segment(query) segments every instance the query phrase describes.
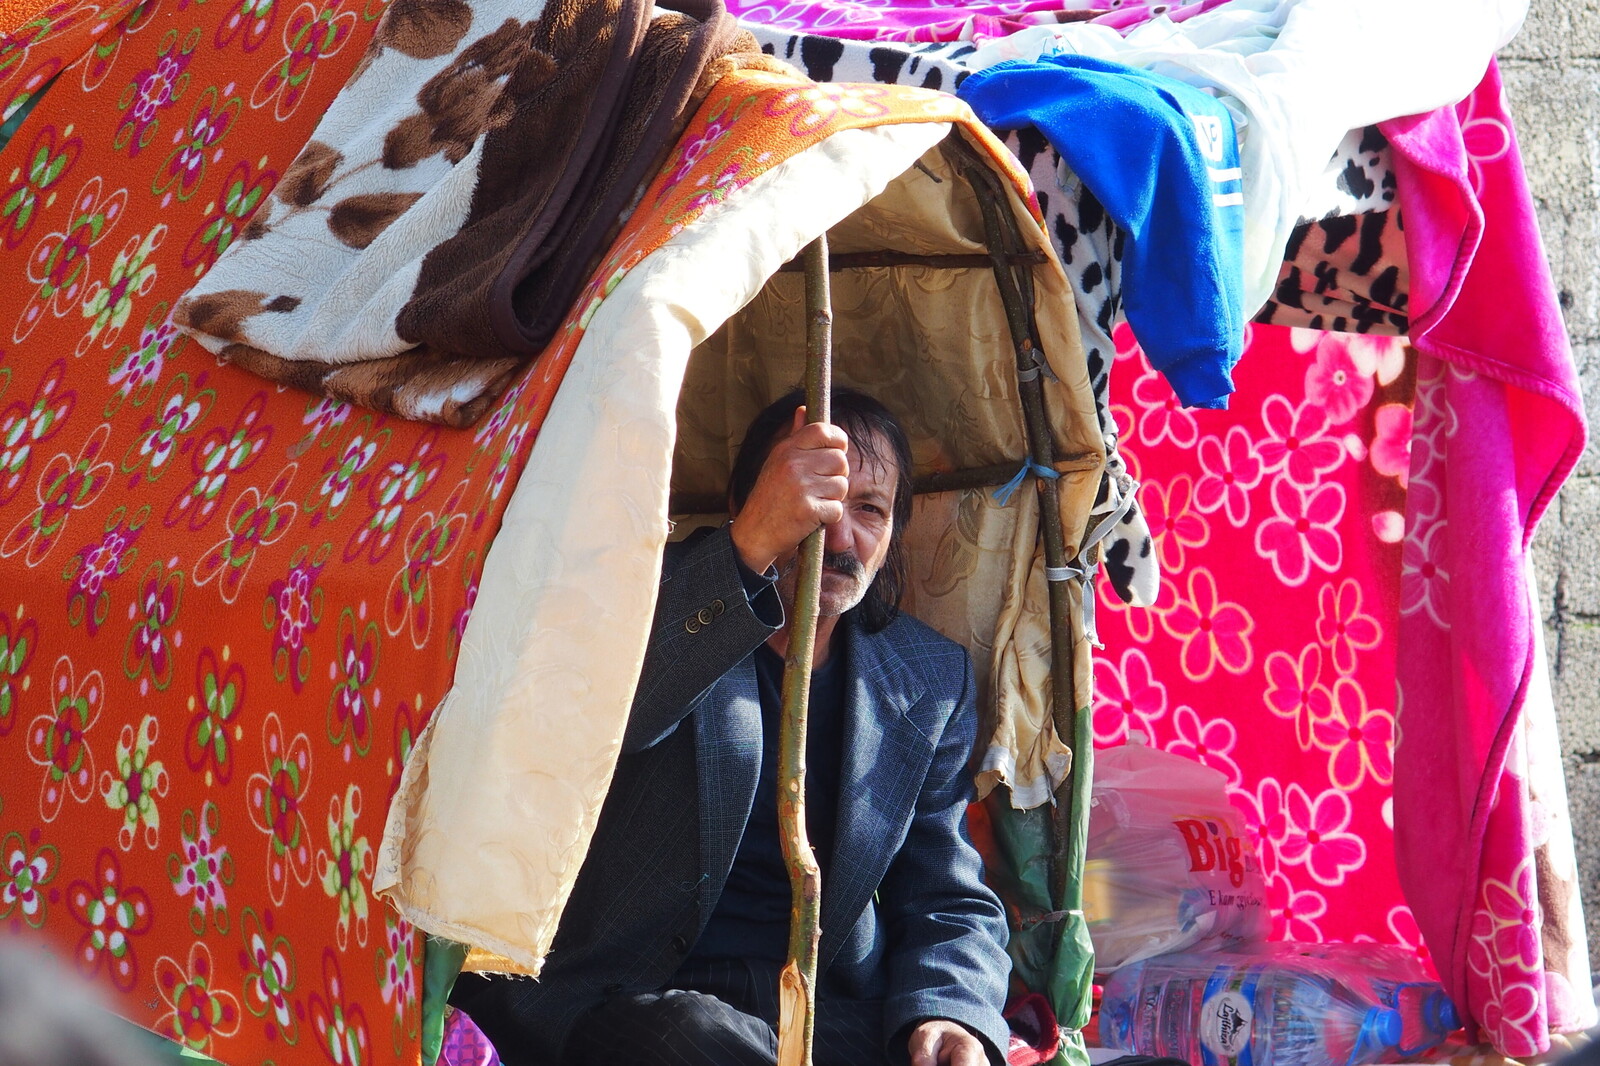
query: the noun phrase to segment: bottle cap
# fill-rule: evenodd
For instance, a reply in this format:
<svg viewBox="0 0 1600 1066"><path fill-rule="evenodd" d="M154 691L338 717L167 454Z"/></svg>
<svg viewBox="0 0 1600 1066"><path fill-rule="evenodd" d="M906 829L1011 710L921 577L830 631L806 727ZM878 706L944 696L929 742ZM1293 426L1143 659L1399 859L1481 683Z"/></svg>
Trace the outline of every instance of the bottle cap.
<svg viewBox="0 0 1600 1066"><path fill-rule="evenodd" d="M1398 1012L1384 1007L1372 1007L1366 1013L1346 1066L1383 1061L1385 1049L1397 1049L1403 1038L1403 1024Z"/></svg>
<svg viewBox="0 0 1600 1066"><path fill-rule="evenodd" d="M1435 1017L1438 1023L1438 1028L1444 1033L1452 1032L1462 1027L1461 1019L1453 1003L1446 995L1441 992L1435 998Z"/></svg>

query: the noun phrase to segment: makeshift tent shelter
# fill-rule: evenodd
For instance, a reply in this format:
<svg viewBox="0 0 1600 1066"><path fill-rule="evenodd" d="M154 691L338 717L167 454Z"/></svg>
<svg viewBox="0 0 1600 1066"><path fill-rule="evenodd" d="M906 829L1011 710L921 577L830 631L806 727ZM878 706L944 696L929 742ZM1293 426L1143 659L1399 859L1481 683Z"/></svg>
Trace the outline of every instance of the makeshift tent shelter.
<svg viewBox="0 0 1600 1066"><path fill-rule="evenodd" d="M673 392L658 366L625 381L576 357L580 340L627 305L643 342L708 333L806 238L838 219L801 216L799 194L743 232L791 223L790 248L700 248L718 261L694 280L717 309L656 298L639 267L695 244L695 218L720 201L726 219L803 144L846 145L825 169L891 185L934 145L872 121L920 112L926 126L966 120L944 98L889 91L808 90L767 118L774 137L748 153L700 156L668 197L634 218L584 299L599 303L473 433L447 433L264 387L181 343L165 318L169 306L242 229L352 68L379 12L332 2L295 7L78 4L34 13L10 39L0 87L12 103L58 78L1 158L18 160L5 197L7 293L23 293L3 363L3 565L31 590L5 608L0 710L9 718L16 796L2 792L12 923L41 929L118 997L124 1013L224 1058L296 1057L312 1042L366 1058L410 1058L420 1037L420 936L368 896L380 810L456 669L457 702L472 703L470 671L484 666L465 621L496 631L489 603L510 589L497 576L537 576L553 612L535 619L552 673L510 667L485 685L538 687L587 684L566 670L582 628L638 620L654 556L606 551L590 537L485 577L508 528L547 536L558 484L604 484L635 464L660 471ZM574 870L605 768L602 750L580 782L539 810L558 870ZM969 501L926 505L984 518L958 554L971 565L995 562L970 544L1030 546L1023 514ZM570 519L658 538L668 486L656 482L644 513L611 498ZM629 410L647 414L637 453L595 452L573 443ZM991 623L963 603L926 595L917 610L984 633ZM504 949L549 939L554 906L501 941L461 929L458 935ZM1072 395L1061 413L1086 419L1069 348L1046 351ZM586 728L589 707L626 704L620 687L551 726ZM462 745L473 776L508 751ZM1063 444L1063 454L1094 455L1099 434ZM1021 459L1012 446L950 464ZM757 399L725 398L730 423ZM178 717L147 713L180 693ZM419 873L412 893L445 890ZM640 406L588 406L586 394ZM1059 752L1047 744L1033 753L1045 768ZM782 305L783 278L761 299ZM564 774L572 762L535 748ZM984 342L1009 350L999 328Z"/></svg>
<svg viewBox="0 0 1600 1066"><path fill-rule="evenodd" d="M455 431L392 420L274 388L183 345L165 317L172 303L230 242L303 141L359 49L355 15L330 17L313 81L262 79L248 109L231 82L229 45L262 47L220 9L184 13L138 8L106 27L45 13L16 69L68 69L12 141L30 161L6 261L22 303L5 363L8 533L0 559L19 602L5 612L7 755L24 790L7 798L12 916L113 991L121 1013L198 1051L236 1062L295 1057L313 1043L339 1056L411 1059L421 1036L422 939L412 924L370 899L367 878L390 885L420 921L533 966L547 943L610 769L642 647L665 520L677 384L692 346L728 320L699 355L691 395L704 395L739 333L759 332L778 366L792 276L777 271L810 238L836 224L840 347L940 354L928 371L841 359L839 378L945 397L911 422L921 464L970 486L938 500L1018 566L1011 581L922 591L925 609L956 629L1013 635L990 650L1015 717L1045 714L1046 615L1033 494L1002 510L985 495L1027 458L1010 327L1032 336L1050 421L1045 426L1062 522L1076 542L1102 463L1072 308L1018 170L958 101L926 90L839 90L761 74L720 85L634 213L555 343L477 428ZM711 489L727 451L717 432L783 379L776 376L694 408L697 433L682 433L684 490ZM988 174L986 194L1020 235L998 262L1023 269L1041 300L1018 322L1002 313L983 215L958 164ZM1073 653L1074 676L1057 687L1073 709L1088 705L1086 658ZM122 70L155 107L97 108L102 93L121 100ZM378 858L383 800L399 787L390 853ZM967 566L993 562L959 537L945 548ZM850 310L882 299L905 313L861 319ZM491 815L517 795L507 833ZM971 149L940 148L956 127ZM526 841L536 861L495 844Z"/></svg>

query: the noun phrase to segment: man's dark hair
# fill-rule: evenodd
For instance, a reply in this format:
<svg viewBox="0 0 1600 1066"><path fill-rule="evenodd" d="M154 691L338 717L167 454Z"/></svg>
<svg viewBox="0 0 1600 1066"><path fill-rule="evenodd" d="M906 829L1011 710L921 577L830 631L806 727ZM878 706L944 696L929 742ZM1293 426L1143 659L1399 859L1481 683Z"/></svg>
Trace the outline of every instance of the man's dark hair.
<svg viewBox="0 0 1600 1066"><path fill-rule="evenodd" d="M913 490L913 461L909 441L902 426L886 407L870 396L853 388L837 387L831 391L831 422L845 431L856 454L865 462L885 464L897 473L892 506L893 528L885 561L859 607L864 628L869 632L881 631L897 617L908 574L904 535L911 517ZM742 509L772 448L792 427L795 412L804 402L804 391L798 388L779 398L757 415L748 428L730 472L728 494L734 510ZM879 454L886 443L891 454Z"/></svg>

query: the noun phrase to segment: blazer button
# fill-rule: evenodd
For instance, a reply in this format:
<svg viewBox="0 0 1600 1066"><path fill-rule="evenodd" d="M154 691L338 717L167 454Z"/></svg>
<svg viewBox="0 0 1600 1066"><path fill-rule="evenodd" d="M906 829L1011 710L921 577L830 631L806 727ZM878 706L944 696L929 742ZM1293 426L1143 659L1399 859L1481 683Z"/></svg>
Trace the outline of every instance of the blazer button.
<svg viewBox="0 0 1600 1066"><path fill-rule="evenodd" d="M710 606L714 616L721 616L725 611L725 603L720 599L714 599Z"/></svg>
<svg viewBox="0 0 1600 1066"><path fill-rule="evenodd" d="M680 955L686 955L689 950L689 944L686 938L681 935L673 936L671 943L672 948Z"/></svg>
<svg viewBox="0 0 1600 1066"><path fill-rule="evenodd" d="M715 615L710 607L703 607L697 613L696 618L702 627L711 624L714 619Z"/></svg>
<svg viewBox="0 0 1600 1066"><path fill-rule="evenodd" d="M693 616L685 621L685 629L690 634L697 634L701 628L701 624L696 617Z"/></svg>

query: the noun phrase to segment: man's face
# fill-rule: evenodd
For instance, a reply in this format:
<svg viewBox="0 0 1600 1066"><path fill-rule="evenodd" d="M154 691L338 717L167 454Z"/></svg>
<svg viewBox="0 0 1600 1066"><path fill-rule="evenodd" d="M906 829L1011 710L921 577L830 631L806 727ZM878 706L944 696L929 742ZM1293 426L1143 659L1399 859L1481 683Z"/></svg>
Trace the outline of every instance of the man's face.
<svg viewBox="0 0 1600 1066"><path fill-rule="evenodd" d="M893 534L893 503L898 474L891 462L866 460L852 443L847 452L850 467L849 486L841 521L825 526L824 557L818 613L824 617L836 617L860 604L887 557ZM778 590L785 605L792 610L798 555L780 563ZM894 455L888 440L876 435L872 450L880 458Z"/></svg>

